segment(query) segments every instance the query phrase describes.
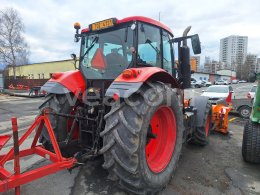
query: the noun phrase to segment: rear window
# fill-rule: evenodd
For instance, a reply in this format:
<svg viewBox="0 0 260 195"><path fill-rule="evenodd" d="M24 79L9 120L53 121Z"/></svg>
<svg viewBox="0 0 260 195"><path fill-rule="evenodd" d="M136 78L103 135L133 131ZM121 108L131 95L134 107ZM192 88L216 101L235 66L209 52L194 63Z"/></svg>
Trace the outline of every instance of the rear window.
<svg viewBox="0 0 260 195"><path fill-rule="evenodd" d="M211 86L213 87L210 87L205 91L208 92L223 93L228 93L229 91L227 87Z"/></svg>

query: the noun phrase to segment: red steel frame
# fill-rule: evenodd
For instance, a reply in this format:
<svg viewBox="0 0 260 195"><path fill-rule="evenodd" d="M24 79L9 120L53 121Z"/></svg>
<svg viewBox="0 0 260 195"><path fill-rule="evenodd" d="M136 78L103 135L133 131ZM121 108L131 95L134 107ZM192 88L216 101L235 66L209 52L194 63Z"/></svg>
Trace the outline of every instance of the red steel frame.
<svg viewBox="0 0 260 195"><path fill-rule="evenodd" d="M0 156L0 192L4 192L13 188L15 188L15 194L20 195L20 185L28 183L32 181L56 172L62 170L72 168L75 164L77 162L75 158L63 158L59 147L47 113L44 113L36 118L34 122L18 141L18 134L17 119L12 117L12 124L14 139L14 146L5 154ZM31 155L36 154L52 162L47 165L37 168L33 170L22 173L20 173L20 167L19 158ZM42 129L44 125L45 125L50 137L54 151L55 152L51 152L45 149L41 145L37 145L37 142L40 136ZM30 148L19 151L19 147L28 137L32 133L35 128L36 132L32 143ZM5 163L11 160L14 160L14 173L10 173L9 171L4 168ZM0 151L4 144L10 139L11 135L4 135L0 137Z"/></svg>

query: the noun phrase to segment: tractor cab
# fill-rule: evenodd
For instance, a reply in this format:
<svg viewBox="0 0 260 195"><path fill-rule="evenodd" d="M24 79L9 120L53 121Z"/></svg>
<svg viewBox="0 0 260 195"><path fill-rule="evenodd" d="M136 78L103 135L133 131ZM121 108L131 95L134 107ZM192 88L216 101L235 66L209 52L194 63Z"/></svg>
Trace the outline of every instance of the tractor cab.
<svg viewBox="0 0 260 195"><path fill-rule="evenodd" d="M122 20L118 20L113 18L98 22L89 25L89 28L83 29L81 34L77 33L75 35L75 40L78 41L81 39L81 44L79 68L84 77L87 84L91 85L93 82L102 80L108 82L109 84L119 76L124 70L129 68L152 67L157 67L166 70L170 75L174 75L174 64L173 47L171 42L173 35L170 29L159 22L145 17L130 17ZM78 33L79 25L78 22L74 27L76 28Z"/></svg>

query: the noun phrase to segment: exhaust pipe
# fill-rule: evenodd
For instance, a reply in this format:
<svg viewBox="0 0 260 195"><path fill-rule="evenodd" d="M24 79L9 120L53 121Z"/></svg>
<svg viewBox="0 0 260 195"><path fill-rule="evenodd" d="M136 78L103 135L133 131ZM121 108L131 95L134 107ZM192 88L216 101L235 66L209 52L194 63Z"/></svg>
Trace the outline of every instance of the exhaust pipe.
<svg viewBox="0 0 260 195"><path fill-rule="evenodd" d="M183 35L183 37L186 37L191 28L191 26L189 26L184 30ZM184 48L186 46L187 48L187 39L185 39L184 38L183 43Z"/></svg>
<svg viewBox="0 0 260 195"><path fill-rule="evenodd" d="M180 68L182 83L182 87L183 89L190 88L191 86L191 75L190 58L190 50L188 46L187 45L187 39L182 40L183 44L179 49L179 54ZM183 37L186 37L191 28L191 26L189 26L184 30L183 35Z"/></svg>

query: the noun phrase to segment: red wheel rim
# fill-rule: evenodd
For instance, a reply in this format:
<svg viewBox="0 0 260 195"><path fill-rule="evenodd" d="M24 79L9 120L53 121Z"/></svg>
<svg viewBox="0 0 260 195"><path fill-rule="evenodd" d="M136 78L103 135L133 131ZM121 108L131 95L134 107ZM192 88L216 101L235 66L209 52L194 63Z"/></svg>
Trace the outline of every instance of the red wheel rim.
<svg viewBox="0 0 260 195"><path fill-rule="evenodd" d="M175 148L176 140L176 120L175 115L171 108L166 106L161 106L153 115L151 119L150 124L151 130L154 135L156 135L156 138L149 139L147 144L146 147L146 159L148 166L152 172L157 173L159 173L163 171L167 166L170 162Z"/></svg>
<svg viewBox="0 0 260 195"><path fill-rule="evenodd" d="M206 124L205 128L206 136L208 136L210 127L211 119L210 115L207 116Z"/></svg>
<svg viewBox="0 0 260 195"><path fill-rule="evenodd" d="M72 139L78 139L79 133L79 127L77 121L74 127L75 128L72 136ZM74 119L70 118L68 118L67 123L67 132L69 133L73 124ZM72 107L74 108L72 109L70 114L73 115L77 114L76 113L76 109L77 111L78 106L74 106L76 107Z"/></svg>

